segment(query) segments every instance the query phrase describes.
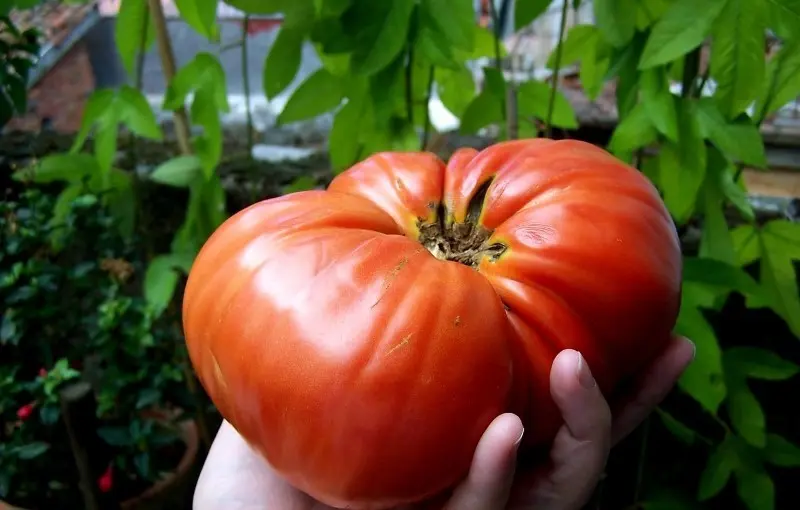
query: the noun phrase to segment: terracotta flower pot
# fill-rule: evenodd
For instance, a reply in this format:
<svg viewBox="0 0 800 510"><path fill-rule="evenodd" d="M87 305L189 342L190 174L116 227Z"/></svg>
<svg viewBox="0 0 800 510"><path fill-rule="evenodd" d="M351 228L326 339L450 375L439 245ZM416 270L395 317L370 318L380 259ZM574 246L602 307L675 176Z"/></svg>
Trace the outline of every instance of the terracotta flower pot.
<svg viewBox="0 0 800 510"><path fill-rule="evenodd" d="M121 510L162 510L182 508L188 496L193 489L194 473L199 450L199 437L196 423L192 419L179 423L181 437L186 447L176 469L153 485L138 496L122 502L120 506ZM26 510L5 502L0 499L0 510Z"/></svg>

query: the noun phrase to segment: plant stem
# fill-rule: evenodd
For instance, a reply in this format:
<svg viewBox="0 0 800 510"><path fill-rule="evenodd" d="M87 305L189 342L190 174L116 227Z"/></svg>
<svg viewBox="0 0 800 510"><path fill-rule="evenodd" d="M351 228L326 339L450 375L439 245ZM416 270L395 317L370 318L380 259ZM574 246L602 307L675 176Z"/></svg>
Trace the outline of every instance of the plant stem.
<svg viewBox="0 0 800 510"><path fill-rule="evenodd" d="M696 48L686 55L684 62L681 96L685 98L693 97L695 92L695 85L696 79L699 73L700 56L702 48L702 45Z"/></svg>
<svg viewBox="0 0 800 510"><path fill-rule="evenodd" d="M501 33L502 28L500 24L498 13L494 5L494 0L489 0L489 8L494 34L495 66L498 71L502 73L502 64L500 47Z"/></svg>
<svg viewBox="0 0 800 510"><path fill-rule="evenodd" d="M158 49L163 72L168 87L176 73L176 67L174 53L162 5L160 0L148 0L149 8L153 21ZM182 154L187 155L191 154L189 121L184 107L180 107L174 111L175 130L179 148Z"/></svg>
<svg viewBox="0 0 800 510"><path fill-rule="evenodd" d="M515 85L512 83L508 83L506 89L506 133L509 140L517 139L519 134L518 124L517 91Z"/></svg>
<svg viewBox="0 0 800 510"><path fill-rule="evenodd" d="M247 140L248 156L251 157L254 143L253 122L250 99L249 71L248 54L248 35L250 16L249 14L245 14L242 28L241 61L243 84L245 99Z"/></svg>
<svg viewBox="0 0 800 510"><path fill-rule="evenodd" d="M413 76L414 54L413 47L409 41L407 52L408 58L405 70L406 99L407 121L413 126L414 122L413 107L414 106L413 99Z"/></svg>
<svg viewBox="0 0 800 510"><path fill-rule="evenodd" d="M435 66L431 65L429 69L429 73L425 103L425 122L423 130L422 150L426 150L429 142L431 125L430 122L430 102L432 95L434 82Z"/></svg>
<svg viewBox="0 0 800 510"><path fill-rule="evenodd" d="M559 78L562 57L564 33L565 33L568 8L568 1L564 0L562 5L559 32L553 72L552 73L551 92L549 100L545 131L545 137L550 138L552 134L552 120L556 95L558 90Z"/></svg>

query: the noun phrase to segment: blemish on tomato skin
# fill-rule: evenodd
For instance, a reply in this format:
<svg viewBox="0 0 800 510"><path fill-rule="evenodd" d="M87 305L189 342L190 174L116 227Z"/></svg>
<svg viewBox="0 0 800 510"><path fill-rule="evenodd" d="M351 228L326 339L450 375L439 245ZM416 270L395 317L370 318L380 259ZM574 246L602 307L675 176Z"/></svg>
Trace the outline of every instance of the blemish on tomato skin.
<svg viewBox="0 0 800 510"><path fill-rule="evenodd" d="M389 351L384 355L388 357L396 351L400 349L409 344L409 341L413 335L413 333L410 333L402 339L403 340L389 350Z"/></svg>
<svg viewBox="0 0 800 510"><path fill-rule="evenodd" d="M456 316L454 320L454 326L459 327L461 323L461 318L460 316Z"/></svg>

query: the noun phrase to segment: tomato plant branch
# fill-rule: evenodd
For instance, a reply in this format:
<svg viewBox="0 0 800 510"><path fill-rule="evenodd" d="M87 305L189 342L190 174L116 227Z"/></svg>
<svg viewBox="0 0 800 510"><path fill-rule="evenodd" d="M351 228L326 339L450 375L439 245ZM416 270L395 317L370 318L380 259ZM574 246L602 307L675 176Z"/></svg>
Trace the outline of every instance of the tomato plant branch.
<svg viewBox="0 0 800 510"><path fill-rule="evenodd" d="M243 88L245 104L246 120L247 152L247 158L251 160L254 141L254 136L253 121L250 98L249 70L248 53L248 39L250 15L246 13L242 25L241 61L243 84Z"/></svg>
<svg viewBox="0 0 800 510"><path fill-rule="evenodd" d="M558 89L560 68L562 62L563 42L565 33L568 8L569 2L563 0L562 5L558 39L557 41L556 52L551 84L551 90L548 107L545 129L545 137L549 138L552 134L552 120L554 109L555 101Z"/></svg>
<svg viewBox="0 0 800 510"><path fill-rule="evenodd" d="M160 0L148 0L148 4L154 27L159 54L166 83L169 85L176 73L176 67L174 53L169 33L167 27L165 15ZM180 107L173 112L175 128L178 145L182 154L187 155L192 153L190 142L190 133L188 117L184 107Z"/></svg>

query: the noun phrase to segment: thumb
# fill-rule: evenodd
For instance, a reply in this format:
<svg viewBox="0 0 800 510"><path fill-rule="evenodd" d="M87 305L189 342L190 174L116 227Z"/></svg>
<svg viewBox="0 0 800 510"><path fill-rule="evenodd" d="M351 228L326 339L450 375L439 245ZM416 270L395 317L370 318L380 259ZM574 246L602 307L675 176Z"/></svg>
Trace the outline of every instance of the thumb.
<svg viewBox="0 0 800 510"><path fill-rule="evenodd" d="M516 464L516 455L524 430L521 420L515 414L504 414L499 416L490 424L476 448L471 467L466 479L455 490L443 510L497 510L505 508L514 479Z"/></svg>

